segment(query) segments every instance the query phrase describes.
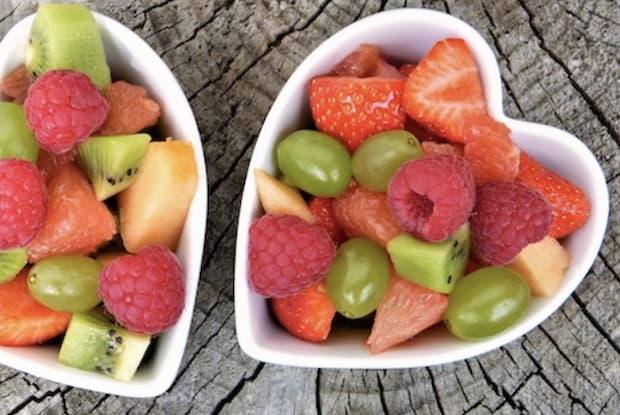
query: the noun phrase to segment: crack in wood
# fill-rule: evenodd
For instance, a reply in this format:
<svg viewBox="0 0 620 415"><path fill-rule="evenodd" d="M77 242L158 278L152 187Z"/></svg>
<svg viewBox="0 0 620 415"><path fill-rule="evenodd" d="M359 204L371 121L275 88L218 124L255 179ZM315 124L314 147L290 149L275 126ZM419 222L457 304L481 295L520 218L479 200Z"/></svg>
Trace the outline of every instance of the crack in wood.
<svg viewBox="0 0 620 415"><path fill-rule="evenodd" d="M321 394L321 374L322 370L323 369L320 368L316 369L315 384L315 410L316 408L317 415L322 415Z"/></svg>
<svg viewBox="0 0 620 415"><path fill-rule="evenodd" d="M16 415L32 403L39 404L46 400L46 399L55 397L58 394L62 392L63 388L68 388L61 386L54 389L49 390L44 393L40 396L36 396L35 394L31 395L19 404L13 408L8 412L4 415Z"/></svg>
<svg viewBox="0 0 620 415"><path fill-rule="evenodd" d="M435 382L434 376L431 369L427 367L425 368L430 377L432 389L433 389L435 400L438 407L439 411L442 415L445 415L444 409L440 399L439 393Z"/></svg>
<svg viewBox="0 0 620 415"><path fill-rule="evenodd" d="M580 95L586 103L591 111L599 122L605 129L608 134L616 143L620 145L620 135L614 128L611 122L607 117L604 111L599 107L595 101L586 91L574 78L572 73L568 67L556 53L546 44L542 31L534 23L534 14L530 8L525 4L525 0L517 0L528 16L528 23L534 35L539 41L540 48L562 69L571 85Z"/></svg>
<svg viewBox="0 0 620 415"><path fill-rule="evenodd" d="M379 395L381 406L384 412L384 414L389 415L389 411L384 392L384 387L380 375L377 371L376 375L377 383L379 391Z"/></svg>
<svg viewBox="0 0 620 415"><path fill-rule="evenodd" d="M616 272L614 268L609 262L605 256L599 251L598 256L601 260L605 268L610 271L610 272L614 278L614 279L620 283L620 275Z"/></svg>
<svg viewBox="0 0 620 415"><path fill-rule="evenodd" d="M512 395L502 386L498 385L490 376L482 364L479 359L475 359L486 383L495 393L499 398L499 396L503 397L504 401L496 408L495 408L494 412L501 408L503 405L507 404L514 410L518 410L522 411L525 409L522 403L514 400ZM517 389L523 386L521 385Z"/></svg>
<svg viewBox="0 0 620 415"><path fill-rule="evenodd" d="M579 306L583 313L583 314L587 319L593 326L610 345L614 350L616 354L620 354L620 349L618 345L605 330L587 308L586 304L584 303L576 292L572 292L571 296Z"/></svg>
<svg viewBox="0 0 620 415"><path fill-rule="evenodd" d="M243 377L224 398L219 401L215 406L211 413L212 414L219 414L223 408L225 406L234 400L241 392L247 383L253 382L259 375L263 369L266 363L259 362L254 371L249 377Z"/></svg>

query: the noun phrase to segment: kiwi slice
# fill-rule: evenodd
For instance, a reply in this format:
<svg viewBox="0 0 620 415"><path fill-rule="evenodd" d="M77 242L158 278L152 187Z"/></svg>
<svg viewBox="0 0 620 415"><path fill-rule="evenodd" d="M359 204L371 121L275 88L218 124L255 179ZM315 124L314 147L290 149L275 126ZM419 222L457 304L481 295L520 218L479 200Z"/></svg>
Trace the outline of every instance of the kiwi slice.
<svg viewBox="0 0 620 415"><path fill-rule="evenodd" d="M101 136L93 136L77 146L77 158L80 165L89 177L94 188L98 200L103 200L119 192L129 186L135 179L142 160L147 151L151 136L147 134L133 134L131 135Z"/></svg>
<svg viewBox="0 0 620 415"><path fill-rule="evenodd" d="M5 158L18 158L27 160L36 163L38 158L38 154L39 148L35 138L27 123L24 111L22 106L11 102L0 102L0 159Z"/></svg>
<svg viewBox="0 0 620 415"><path fill-rule="evenodd" d="M78 312L73 314L62 343L58 359L61 364L81 369L100 373L118 380L127 381L133 377L150 343L150 336L132 333L110 321L101 310L96 309L86 312Z"/></svg>
<svg viewBox="0 0 620 415"><path fill-rule="evenodd" d="M463 274L468 260L471 243L469 224L467 221L449 238L443 242L433 243L418 239L407 233L402 233L388 242L387 249L396 270L399 275L413 282L435 291L443 293L450 293L458 280Z"/></svg>
<svg viewBox="0 0 620 415"><path fill-rule="evenodd" d="M14 278L23 268L26 265L28 257L28 252L26 248L13 248L13 249L0 250L0 283L8 282Z"/></svg>
<svg viewBox="0 0 620 415"><path fill-rule="evenodd" d="M110 68L107 64L103 43L99 30L93 15L86 6L78 4L55 4L49 3L40 5L37 11L31 31L28 46L26 52L26 65L29 71L36 77L49 70L58 69L70 69L82 72L88 75L93 83L102 91L110 84L111 80Z"/></svg>

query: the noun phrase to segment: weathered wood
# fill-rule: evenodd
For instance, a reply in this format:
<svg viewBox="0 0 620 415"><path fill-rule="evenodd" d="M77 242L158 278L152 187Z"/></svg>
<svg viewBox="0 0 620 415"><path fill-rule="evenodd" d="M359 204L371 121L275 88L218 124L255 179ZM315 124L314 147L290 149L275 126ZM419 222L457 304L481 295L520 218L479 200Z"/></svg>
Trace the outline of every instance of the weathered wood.
<svg viewBox="0 0 620 415"><path fill-rule="evenodd" d="M613 207L620 203L620 4L615 0L549 2L542 0L421 1L303 0L298 1L200 0L144 0L140 2L92 0L84 3L122 22L148 41L173 69L190 101L200 125L208 167L210 193L206 249L191 333L179 375L169 392L153 400L136 400L103 395L54 383L0 367L0 414L148 413L303 414L360 413L478 414L497 413L616 414L620 412L620 303L620 215ZM500 63L507 115L556 126L581 137L601 162L609 184L612 210L605 243L589 275L561 308L536 329L500 349L463 362L422 369L400 370L318 370L282 367L255 362L242 353L235 340L233 295L234 247L241 190L253 146L263 120L283 83L305 56L324 39L355 20L381 10L401 7L425 7L446 11L465 20L478 29L493 48ZM4 0L0 2L0 37L21 18L35 11L36 0Z"/></svg>

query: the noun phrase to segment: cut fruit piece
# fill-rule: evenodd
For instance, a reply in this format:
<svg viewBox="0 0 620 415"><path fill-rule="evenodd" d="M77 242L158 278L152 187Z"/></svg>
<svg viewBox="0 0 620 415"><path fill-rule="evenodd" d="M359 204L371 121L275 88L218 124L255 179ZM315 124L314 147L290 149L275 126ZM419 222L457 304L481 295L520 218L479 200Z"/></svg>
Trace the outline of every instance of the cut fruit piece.
<svg viewBox="0 0 620 415"><path fill-rule="evenodd" d="M7 158L18 158L30 161L36 164L39 148L35 138L27 123L24 111L22 106L11 102L0 102L0 126L3 126L0 130L0 159Z"/></svg>
<svg viewBox="0 0 620 415"><path fill-rule="evenodd" d="M387 250L398 274L409 281L419 284L429 289L443 293L450 293L457 282L463 275L468 260L471 243L469 225L465 223L457 232L445 241L438 243L432 243L417 239L409 234L403 232L387 244Z"/></svg>
<svg viewBox="0 0 620 415"><path fill-rule="evenodd" d="M85 73L102 92L109 86L111 78L110 70L107 64L103 44L98 27L92 14L88 8L79 4L43 4L38 7L31 31L26 54L26 65L28 69L35 77L53 69L70 69Z"/></svg>
<svg viewBox="0 0 620 415"><path fill-rule="evenodd" d="M80 369L99 373L121 381L129 381L134 375L150 343L150 336L132 333L108 320L99 309L84 313L74 313L64 338L58 358L60 363Z"/></svg>
<svg viewBox="0 0 620 415"><path fill-rule="evenodd" d="M477 65L464 39L450 38L437 42L409 75L406 81L403 93L403 105L409 116L424 128L434 134L454 142L464 142L464 133L466 125L466 118L471 115L486 114L486 104Z"/></svg>
<svg viewBox="0 0 620 415"><path fill-rule="evenodd" d="M31 263L53 255L74 254L89 254L93 252L104 242L111 240L116 232L116 226L114 218L104 203L97 200L91 185L79 168L71 162L62 166L51 178L48 183L47 215L44 226L29 245L29 259Z"/></svg>
<svg viewBox="0 0 620 415"><path fill-rule="evenodd" d="M192 146L189 142L171 140L163 142L151 142L142 163L141 168L134 183L118 195L118 202L120 217L120 231L125 248L129 252L135 252L143 246L157 244L164 245L175 251L192 200L198 184L198 173Z"/></svg>
<svg viewBox="0 0 620 415"><path fill-rule="evenodd" d="M149 98L146 89L140 86L130 84L124 81L115 81L105 90L104 95L109 107L107 116L97 135L106 135L133 134L156 124L161 113L158 103Z"/></svg>
<svg viewBox="0 0 620 415"><path fill-rule="evenodd" d="M348 237L366 237L383 246L390 240L400 233L402 229L389 207L386 195L385 193L378 193L369 191L358 184L353 180L347 190L335 199L333 203L334 214L338 222Z"/></svg>
<svg viewBox="0 0 620 415"><path fill-rule="evenodd" d="M393 273L386 293L377 308L371 333L366 343L372 353L380 353L411 338L426 329L441 321L443 313L448 305L448 297L444 295L408 281Z"/></svg>
<svg viewBox="0 0 620 415"><path fill-rule="evenodd" d="M47 184L50 179L61 167L74 161L76 154L75 148L65 153L59 154L50 153L44 150L40 150L37 165Z"/></svg>
<svg viewBox="0 0 620 415"><path fill-rule="evenodd" d="M525 279L530 287L532 295L537 296L551 296L555 294L559 288L571 261L571 256L556 239L550 236L547 236L539 241L528 245L521 251L513 261L506 266L520 273Z"/></svg>
<svg viewBox="0 0 620 415"><path fill-rule="evenodd" d="M514 180L519 170L519 159L520 149L512 142L510 129L503 123L496 121L485 115L468 117L464 133L465 143L463 156L468 161L477 186L494 181L510 181Z"/></svg>
<svg viewBox="0 0 620 415"><path fill-rule="evenodd" d="M14 248L0 251L0 283L3 283L12 280L27 263L28 253L26 248Z"/></svg>
<svg viewBox="0 0 620 415"><path fill-rule="evenodd" d="M313 216L299 190L280 181L267 173L261 169L255 169L254 172L257 190L261 204L265 212L269 214L282 215L287 214L297 216L310 223L314 222Z"/></svg>
<svg viewBox="0 0 620 415"><path fill-rule="evenodd" d="M31 77L26 66L22 64L7 74L0 83L0 89L3 95L11 99L17 104L23 104L26 98L29 87L32 81Z"/></svg>
<svg viewBox="0 0 620 415"><path fill-rule="evenodd" d="M330 75L341 77L349 76L358 78L375 77L404 79L405 77L397 68L387 62L383 57L380 50L376 45L368 44L362 44L333 67Z"/></svg>
<svg viewBox="0 0 620 415"><path fill-rule="evenodd" d="M147 134L104 136L91 137L77 146L77 161L89 177L98 200L104 200L126 188L135 181L141 163L146 153L151 137Z"/></svg>
<svg viewBox="0 0 620 415"><path fill-rule="evenodd" d="M30 295L27 284L28 268L24 268L13 280L0 284L0 346L21 346L41 344L59 335L65 331L71 317L70 313L54 311L42 305Z"/></svg>
<svg viewBox="0 0 620 415"><path fill-rule="evenodd" d="M452 143L439 143L431 141L425 141L421 143L423 155L425 157L430 157L440 155L452 155L456 156L463 157L463 146L458 144Z"/></svg>
<svg viewBox="0 0 620 415"><path fill-rule="evenodd" d="M334 212L334 206L333 208L334 199L330 198L314 197L309 201L308 206L314 218L314 224L326 230L333 242L337 245L345 241L347 237L344 231L338 222Z"/></svg>

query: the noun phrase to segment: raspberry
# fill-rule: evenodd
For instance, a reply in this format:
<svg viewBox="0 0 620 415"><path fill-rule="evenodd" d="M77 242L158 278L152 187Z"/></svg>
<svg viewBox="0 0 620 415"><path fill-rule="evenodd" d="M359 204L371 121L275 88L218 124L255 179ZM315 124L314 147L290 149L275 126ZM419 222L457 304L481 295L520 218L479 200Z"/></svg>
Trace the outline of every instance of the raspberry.
<svg viewBox="0 0 620 415"><path fill-rule="evenodd" d="M333 204L334 200L333 198L314 197L309 201L308 206L314 218L315 224L325 229L328 233L335 244L338 244L347 239L344 231L339 224L334 214Z"/></svg>
<svg viewBox="0 0 620 415"><path fill-rule="evenodd" d="M17 159L2 159L0 163L0 250L25 246L33 239L39 230L43 226L46 214L46 187L43 178L34 164L28 161Z"/></svg>
<svg viewBox="0 0 620 415"><path fill-rule="evenodd" d="M101 126L107 115L108 105L98 89L85 74L70 70L55 70L47 72L38 78L30 87L24 106L27 120L41 148L52 153L59 154L71 150L75 144L83 141Z"/></svg>
<svg viewBox="0 0 620 415"><path fill-rule="evenodd" d="M513 260L526 245L540 240L548 234L552 220L551 207L537 191L531 190L520 184L513 182L492 182L479 187L476 196L477 200L471 216L471 227L474 250L480 259L494 265L503 265Z"/></svg>
<svg viewBox="0 0 620 415"><path fill-rule="evenodd" d="M475 199L475 185L471 171L466 161L461 157L450 155L439 155L412 160L400 167L393 177L388 187L388 200L391 210L404 229L421 239L433 242L443 241L455 232L467 219L473 207Z"/></svg>
<svg viewBox="0 0 620 415"><path fill-rule="evenodd" d="M289 215L275 215L267 214L255 221L250 227L249 244L249 280L255 292L262 296L279 298L295 294L321 279L327 272L336 253L336 248L327 232L321 227L310 224L295 216Z"/></svg>
<svg viewBox="0 0 620 415"><path fill-rule="evenodd" d="M118 321L129 330L137 333L154 334L159 333L173 326L179 318L184 306L185 293L184 288L184 274L177 258L174 253L164 246L150 245L140 249L133 255L123 255L109 262L102 270L99 277L99 292L105 306L114 317Z"/></svg>
<svg viewBox="0 0 620 415"><path fill-rule="evenodd" d="M160 115L160 108L158 103L149 98L145 88L122 81L116 81L107 88L104 94L106 100L109 106L109 110L106 118L98 134L103 135L130 134L136 133L146 128L156 124Z"/></svg>

